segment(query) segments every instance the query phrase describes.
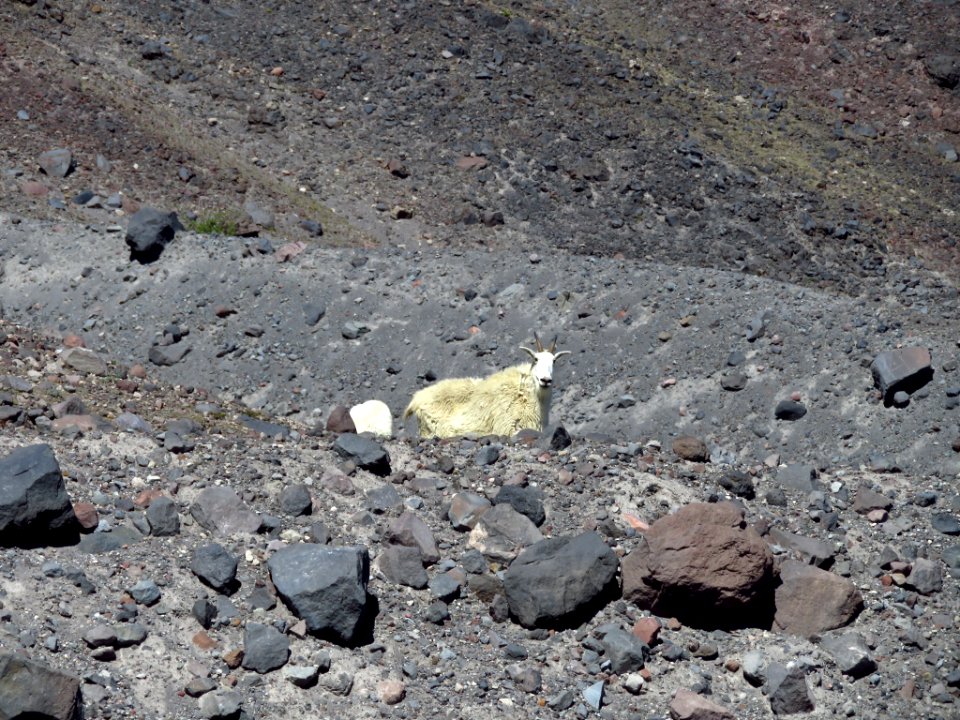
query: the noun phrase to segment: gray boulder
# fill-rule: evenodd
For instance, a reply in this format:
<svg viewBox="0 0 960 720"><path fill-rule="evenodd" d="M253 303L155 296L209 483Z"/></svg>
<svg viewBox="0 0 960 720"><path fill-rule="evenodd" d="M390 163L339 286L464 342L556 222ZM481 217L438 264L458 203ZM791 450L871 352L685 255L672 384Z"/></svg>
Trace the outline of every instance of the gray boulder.
<svg viewBox="0 0 960 720"><path fill-rule="evenodd" d="M611 664L611 671L618 674L623 674L643 668L646 659L649 653L649 647L636 636L621 629L617 628L605 634L601 641L605 651L605 655Z"/></svg>
<svg viewBox="0 0 960 720"><path fill-rule="evenodd" d="M814 710L814 703L807 685L804 669L792 663L788 665L772 664L767 668L767 692L771 710L776 715L785 715L810 712Z"/></svg>
<svg viewBox="0 0 960 720"><path fill-rule="evenodd" d="M821 645L831 656L842 673L855 679L861 678L871 674L877 669L877 664L872 656L864 638L857 633L846 633L835 636L824 636L821 641Z"/></svg>
<svg viewBox="0 0 960 720"><path fill-rule="evenodd" d="M16 449L0 460L0 545L30 547L77 541L79 526L56 457L48 444L37 444Z"/></svg>
<svg viewBox="0 0 960 720"><path fill-rule="evenodd" d="M542 525L546 518L542 499L543 493L539 488L531 487L523 487L516 485L504 485L498 492L493 501L494 505L506 503L512 506L514 510L528 517L538 527Z"/></svg>
<svg viewBox="0 0 960 720"><path fill-rule="evenodd" d="M367 470L375 475L382 476L389 475L391 471L389 454L380 443L368 438L352 433L345 432L338 437L334 444L334 450L341 456L355 463L357 467Z"/></svg>
<svg viewBox="0 0 960 720"><path fill-rule="evenodd" d="M305 620L309 631L317 636L342 645L354 647L372 641L373 620L376 614L376 600L367 591L369 576L369 553L364 547L330 547L313 544L302 544L280 549L269 559L268 566L272 581L283 601L296 616Z"/></svg>
<svg viewBox="0 0 960 720"><path fill-rule="evenodd" d="M137 211L130 219L125 237L125 241L130 250L130 259L143 263L148 263L157 260L164 249L173 239L177 231L184 229L175 212L164 212L154 208L144 207Z"/></svg>
<svg viewBox="0 0 960 720"><path fill-rule="evenodd" d="M74 165L72 153L69 149L63 148L55 148L40 154L39 159L39 164L44 173L50 177L63 178L73 169Z"/></svg>
<svg viewBox="0 0 960 720"><path fill-rule="evenodd" d="M930 349L918 347L909 347L883 352L876 356L871 365L871 370L875 384L881 392L885 406L893 405L893 397L898 392L914 393L930 381L933 376Z"/></svg>
<svg viewBox="0 0 960 720"><path fill-rule="evenodd" d="M238 495L230 487L207 487L200 492L190 509L191 515L204 529L224 535L230 535L236 533L255 533L260 528L261 518L244 504Z"/></svg>
<svg viewBox="0 0 960 720"><path fill-rule="evenodd" d="M178 534L180 530L180 521L176 503L170 498L163 496L152 501L145 513L150 529L150 534L154 536L173 536Z"/></svg>
<svg viewBox="0 0 960 720"><path fill-rule="evenodd" d="M289 640L273 626L250 622L246 625L244 636L244 652L242 667L262 674L278 669L287 663L290 653Z"/></svg>
<svg viewBox="0 0 960 720"><path fill-rule="evenodd" d="M0 658L0 718L52 718L56 720L81 720L83 707L79 678L53 669L20 655L2 654Z"/></svg>
<svg viewBox="0 0 960 720"><path fill-rule="evenodd" d="M587 532L572 538L552 538L541 541L524 550L511 564L504 576L504 589L511 615L524 627L570 627L578 625L602 606L616 594L618 562L616 555L595 532Z"/></svg>
<svg viewBox="0 0 960 720"><path fill-rule="evenodd" d="M227 593L235 590L238 559L229 553L224 547L217 543L209 543L199 547L194 551L191 563L191 570L202 582L218 592Z"/></svg>

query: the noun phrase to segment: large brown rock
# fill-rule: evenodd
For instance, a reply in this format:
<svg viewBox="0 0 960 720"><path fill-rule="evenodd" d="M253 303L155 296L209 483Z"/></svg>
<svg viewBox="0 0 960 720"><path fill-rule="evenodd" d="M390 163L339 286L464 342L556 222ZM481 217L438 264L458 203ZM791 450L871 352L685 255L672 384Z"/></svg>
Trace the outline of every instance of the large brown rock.
<svg viewBox="0 0 960 720"><path fill-rule="evenodd" d="M623 598L658 615L675 616L697 627L769 626L772 610L773 557L767 545L756 531L745 523L742 510L732 503L692 504L654 523L645 535L645 542L622 561Z"/></svg>
<svg viewBox="0 0 960 720"><path fill-rule="evenodd" d="M849 580L824 570L795 561L785 561L780 570L781 585L776 589L775 596L776 612L774 622L777 629L800 636L809 637L846 625L853 621L863 608L863 599L857 587Z"/></svg>
<svg viewBox="0 0 960 720"><path fill-rule="evenodd" d="M677 690L675 695L669 706L670 715L673 720L732 720L735 716L731 710L703 696L686 689L681 688Z"/></svg>

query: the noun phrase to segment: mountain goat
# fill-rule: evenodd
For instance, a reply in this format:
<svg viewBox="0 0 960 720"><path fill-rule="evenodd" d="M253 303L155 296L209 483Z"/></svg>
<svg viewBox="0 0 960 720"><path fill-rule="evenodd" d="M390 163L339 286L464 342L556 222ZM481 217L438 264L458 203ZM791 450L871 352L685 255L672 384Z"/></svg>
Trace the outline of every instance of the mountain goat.
<svg viewBox="0 0 960 720"><path fill-rule="evenodd" d="M416 392L403 415L405 421L411 414L416 416L421 437L450 437L468 434L511 436L521 429L530 428L539 431L548 425L554 361L570 351L555 352L556 336L546 350L538 336L534 334L537 351L521 346L532 358L532 364L525 363L507 368L484 378L454 378L442 380Z"/></svg>

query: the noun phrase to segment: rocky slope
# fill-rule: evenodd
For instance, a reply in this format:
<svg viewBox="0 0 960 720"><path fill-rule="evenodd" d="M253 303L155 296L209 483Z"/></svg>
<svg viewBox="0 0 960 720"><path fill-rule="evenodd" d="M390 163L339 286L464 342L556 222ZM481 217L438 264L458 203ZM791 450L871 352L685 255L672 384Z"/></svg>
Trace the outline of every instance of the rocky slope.
<svg viewBox="0 0 960 720"><path fill-rule="evenodd" d="M960 391L955 207L958 101L955 3L758 6L748 3L235 3L18 1L0 7L0 192L0 718L30 711L53 717L471 717L742 718L797 717L952 718L959 694ZM551 425L542 436L424 441L399 416L411 393L437 377L484 373L518 361L535 330L573 352L558 363ZM341 410L371 397L386 400L395 417L391 439L355 437ZM172 210L189 228L162 228Z"/></svg>

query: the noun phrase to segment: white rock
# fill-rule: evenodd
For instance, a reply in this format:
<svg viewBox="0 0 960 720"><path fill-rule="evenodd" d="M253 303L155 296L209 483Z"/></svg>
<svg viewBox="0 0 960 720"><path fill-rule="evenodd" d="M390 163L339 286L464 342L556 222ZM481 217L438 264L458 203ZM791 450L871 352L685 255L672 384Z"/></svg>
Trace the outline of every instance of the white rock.
<svg viewBox="0 0 960 720"><path fill-rule="evenodd" d="M349 410L349 414L356 428L357 433L369 432L379 437L392 437L393 429L392 425L393 421L392 414L389 408L382 400L370 400L354 406Z"/></svg>

